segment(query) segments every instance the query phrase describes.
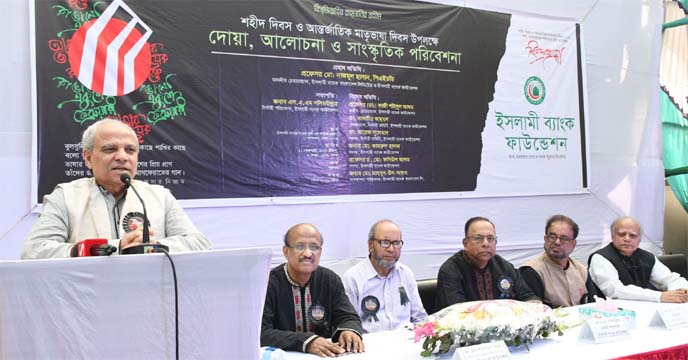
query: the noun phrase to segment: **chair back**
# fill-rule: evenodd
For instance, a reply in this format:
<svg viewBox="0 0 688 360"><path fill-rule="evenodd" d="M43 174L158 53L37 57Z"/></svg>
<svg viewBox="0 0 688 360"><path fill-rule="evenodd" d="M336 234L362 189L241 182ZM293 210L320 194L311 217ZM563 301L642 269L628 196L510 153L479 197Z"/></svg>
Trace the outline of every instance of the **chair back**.
<svg viewBox="0 0 688 360"><path fill-rule="evenodd" d="M435 309L435 299L437 291L437 279L426 279L424 280L418 280L417 283L419 293L423 306L428 314L431 314L435 312L440 309Z"/></svg>
<svg viewBox="0 0 688 360"><path fill-rule="evenodd" d="M688 279L688 265L685 254L666 254L656 257L673 272L676 272L684 278Z"/></svg>

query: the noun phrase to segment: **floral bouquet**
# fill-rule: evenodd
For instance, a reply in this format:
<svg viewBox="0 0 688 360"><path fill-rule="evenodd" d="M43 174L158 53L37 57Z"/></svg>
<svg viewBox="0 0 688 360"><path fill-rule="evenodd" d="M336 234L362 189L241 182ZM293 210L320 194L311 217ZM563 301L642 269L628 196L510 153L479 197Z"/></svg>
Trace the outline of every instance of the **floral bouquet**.
<svg viewBox="0 0 688 360"><path fill-rule="evenodd" d="M448 307L430 316L427 322L416 324L414 328L415 335L414 340L417 342L424 338L422 356L430 356L436 349L438 354L446 353L453 347L458 347L503 340L509 346L527 345L539 337L545 337L554 332L561 334L555 323L553 311L545 304L529 303L512 300L489 300L460 303Z"/></svg>

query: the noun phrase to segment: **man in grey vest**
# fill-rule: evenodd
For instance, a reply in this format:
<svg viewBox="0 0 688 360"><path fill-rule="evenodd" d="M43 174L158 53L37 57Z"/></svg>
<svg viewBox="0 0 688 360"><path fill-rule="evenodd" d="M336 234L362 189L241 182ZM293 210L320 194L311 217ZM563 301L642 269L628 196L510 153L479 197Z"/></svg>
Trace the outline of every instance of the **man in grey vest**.
<svg viewBox="0 0 688 360"><path fill-rule="evenodd" d="M94 177L78 179L68 183L58 184L52 193L44 197L42 212L25 241L22 259L32 259L75 256L76 244L84 239L101 238L107 239L109 244L120 250L140 245L143 241L143 205L133 192L129 190L120 178L127 174L146 204L149 228L150 242L165 245L173 252L210 249L210 242L193 225L168 189L158 185L151 185L145 182L133 180L137 170L139 149L137 136L131 127L116 119L106 118L89 126L83 133L82 142L84 162Z"/></svg>

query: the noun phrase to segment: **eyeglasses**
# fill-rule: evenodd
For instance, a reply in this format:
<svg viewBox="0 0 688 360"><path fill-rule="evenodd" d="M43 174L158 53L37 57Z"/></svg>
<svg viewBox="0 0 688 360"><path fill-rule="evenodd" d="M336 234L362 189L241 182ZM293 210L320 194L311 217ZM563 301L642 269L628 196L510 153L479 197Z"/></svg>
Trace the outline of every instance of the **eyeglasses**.
<svg viewBox="0 0 688 360"><path fill-rule="evenodd" d="M311 252L316 253L321 251L322 250L322 246L318 244L312 243L298 243L295 245L288 245L286 246L298 252L303 252L308 248Z"/></svg>
<svg viewBox="0 0 688 360"><path fill-rule="evenodd" d="M384 239L380 240L381 239L372 239L375 241L379 242L380 246L384 248L388 248L391 246L396 249L400 249L403 245L404 244L403 240L396 240L392 241Z"/></svg>
<svg viewBox="0 0 688 360"><path fill-rule="evenodd" d="M557 241L557 238L561 243L562 244L567 244L573 240L573 239L565 235L558 235L554 233L551 233L547 234L547 240L553 243Z"/></svg>
<svg viewBox="0 0 688 360"><path fill-rule="evenodd" d="M466 238L472 241L474 243L482 243L485 239L489 244L496 243L497 239L497 237L492 235L473 235L475 236L468 237Z"/></svg>

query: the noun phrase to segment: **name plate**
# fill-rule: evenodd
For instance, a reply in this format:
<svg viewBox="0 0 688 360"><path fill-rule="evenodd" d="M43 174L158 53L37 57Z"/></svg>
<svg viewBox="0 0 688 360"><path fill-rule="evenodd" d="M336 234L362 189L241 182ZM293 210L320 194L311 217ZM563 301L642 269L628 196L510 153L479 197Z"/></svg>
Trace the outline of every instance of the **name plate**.
<svg viewBox="0 0 688 360"><path fill-rule="evenodd" d="M666 307L658 309L650 322L650 326L664 326L670 330L684 327L688 327L688 307L681 305L678 306Z"/></svg>
<svg viewBox="0 0 688 360"><path fill-rule="evenodd" d="M510 353L504 341L498 341L494 342L486 343L481 344L457 348L454 353L452 360L506 360L511 358Z"/></svg>
<svg viewBox="0 0 688 360"><path fill-rule="evenodd" d="M629 336L629 322L622 317L608 317L604 318L587 319L579 335L580 339L591 341L595 343L601 343L617 341L625 338Z"/></svg>

